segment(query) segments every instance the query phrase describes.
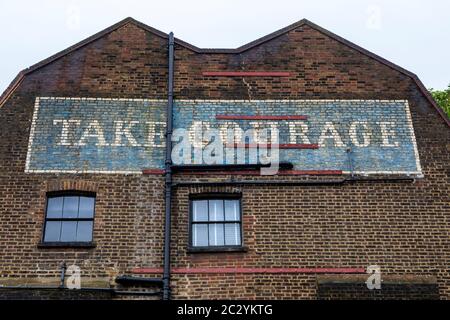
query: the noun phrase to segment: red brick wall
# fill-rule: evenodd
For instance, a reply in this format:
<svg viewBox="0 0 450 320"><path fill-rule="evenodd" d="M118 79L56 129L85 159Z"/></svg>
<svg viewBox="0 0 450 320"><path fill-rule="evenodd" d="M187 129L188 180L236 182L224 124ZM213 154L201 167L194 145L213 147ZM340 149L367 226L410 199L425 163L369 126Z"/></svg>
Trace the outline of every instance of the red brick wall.
<svg viewBox="0 0 450 320"><path fill-rule="evenodd" d="M59 277L59 264L64 260L69 264L75 263L82 268L82 276L88 279L113 277L139 264L162 266L163 226L164 205L163 200L163 176L121 175L24 174L24 169L34 101L36 96L69 96L112 97L151 97L164 98L166 90L167 41L130 24L28 75L0 110L0 142L0 242L4 249L0 253L0 274L7 279L14 277L49 278ZM93 249L73 248L37 248L41 240L44 217L46 191L58 190L58 184L63 189L94 189L97 195L94 240L97 246ZM62 187L72 181L77 181L75 185Z"/></svg>
<svg viewBox="0 0 450 320"><path fill-rule="evenodd" d="M260 268L283 267L310 268L365 267L370 264L380 264L383 273L399 275L432 275L437 277L441 298L450 298L449 249L448 240L449 218L450 130L409 77L332 39L306 25L239 54L197 53L178 44L175 55L175 99L407 99L410 104L421 162L425 178L412 183L383 181L350 183L339 186L256 186L201 188L180 187L175 190L173 209L173 267L237 267ZM25 174L24 170L31 119L35 96L75 96L165 99L167 89L167 40L132 24L128 24L105 36L29 74L0 110L0 244L0 272L5 281L14 278L53 279L59 276L59 262L76 263L81 267L83 277L109 279L138 267L161 268L162 262L164 205L162 176L116 175ZM188 228L188 194L209 191L242 191L245 253L187 254ZM314 274L177 274L172 277L174 298L317 298L317 286ZM96 190L97 196L94 238L97 247L91 249L51 249L38 247L42 231L46 191L68 187ZM287 78L220 78L202 76L202 72L223 70L288 71L293 75ZM197 177L179 176L178 181L189 181ZM201 176L202 180L217 180L216 176Z"/></svg>

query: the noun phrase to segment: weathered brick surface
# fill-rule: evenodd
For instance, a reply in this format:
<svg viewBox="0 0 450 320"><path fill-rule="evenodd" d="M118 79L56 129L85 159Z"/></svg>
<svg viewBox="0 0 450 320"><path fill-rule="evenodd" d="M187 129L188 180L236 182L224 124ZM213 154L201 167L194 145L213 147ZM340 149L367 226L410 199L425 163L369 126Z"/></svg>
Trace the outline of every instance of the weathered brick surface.
<svg viewBox="0 0 450 320"><path fill-rule="evenodd" d="M163 168L165 152L165 101L159 100L135 99L70 98L58 97L40 97L36 99L28 151L26 167L26 172L42 173L47 172L82 172L97 173L101 172L132 173L141 173L143 168Z"/></svg>
<svg viewBox="0 0 450 320"><path fill-rule="evenodd" d="M303 26L239 54L199 53L177 44L175 66L175 98L183 99L343 99L408 100L410 106L424 177L414 183L382 181L350 183L338 186L295 186L181 187L176 189L173 206L173 267L365 267L370 264L380 264L383 273L432 275L437 277L440 298L450 299L449 246L450 130L418 89L411 78L307 26ZM78 264L86 277L111 277L138 267L162 267L164 203L163 198L163 177L155 175L37 174L24 173L28 143L35 98L39 96L165 99L167 88L167 40L129 23L107 35L27 75L0 110L0 244L0 273L3 279L24 278L58 278L60 261ZM244 241L248 251L244 253L187 253L188 231L188 194L212 191L242 192ZM314 274L228 274L220 275L189 274L173 276L173 294L175 298L318 298ZM39 248L43 223L46 191L60 189L95 190L97 197L94 233L95 248ZM243 70L288 71L294 76L275 78L221 78L201 76L202 71ZM204 175L200 177L186 175L175 178L181 181L204 181L230 178L226 176Z"/></svg>
<svg viewBox="0 0 450 320"><path fill-rule="evenodd" d="M101 292L93 290L88 291L72 290L48 289L17 289L13 290L9 289L4 289L0 288L0 295L1 299L6 300L109 300L114 296L108 292Z"/></svg>
<svg viewBox="0 0 450 320"><path fill-rule="evenodd" d="M434 300L439 299L439 291L437 285L431 284L414 284L408 285L394 284L384 285L382 290L367 290L366 284L329 284L327 285L319 285L317 294L319 299L328 300L333 300L337 299L344 300L413 300Z"/></svg>

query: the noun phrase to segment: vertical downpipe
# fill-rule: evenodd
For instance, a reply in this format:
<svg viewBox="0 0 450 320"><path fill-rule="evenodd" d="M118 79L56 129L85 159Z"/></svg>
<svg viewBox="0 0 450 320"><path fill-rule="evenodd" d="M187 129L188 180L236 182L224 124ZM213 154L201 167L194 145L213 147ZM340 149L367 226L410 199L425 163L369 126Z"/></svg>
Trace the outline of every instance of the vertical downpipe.
<svg viewBox="0 0 450 320"><path fill-rule="evenodd" d="M168 53L168 94L166 130L165 138L166 138L165 176L165 216L164 251L163 291L163 300L170 300L170 251L171 247L170 243L171 237L171 216L172 194L172 161L171 157L172 147L173 117L173 82L174 70L173 72L174 64L174 36L172 32L169 34Z"/></svg>

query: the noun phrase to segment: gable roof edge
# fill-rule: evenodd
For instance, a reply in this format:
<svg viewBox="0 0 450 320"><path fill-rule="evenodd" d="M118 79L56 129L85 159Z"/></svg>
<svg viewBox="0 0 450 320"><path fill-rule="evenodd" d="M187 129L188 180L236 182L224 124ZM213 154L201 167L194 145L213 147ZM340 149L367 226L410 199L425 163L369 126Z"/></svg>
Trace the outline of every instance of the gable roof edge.
<svg viewBox="0 0 450 320"><path fill-rule="evenodd" d="M248 43L235 49L202 49L188 43L175 37L175 43L187 48L197 53L221 53L238 54L264 43L304 25L307 25L317 31L357 51L411 78L425 97L436 110L450 129L450 119L439 106L421 81L417 75L384 58L361 47L306 19L303 19L290 25ZM108 34L129 23L132 23L145 30L163 38L168 38L168 34L145 24L130 17L127 17L121 21L47 58L21 71L0 96L0 109L14 91L20 84L26 75L100 38Z"/></svg>
<svg viewBox="0 0 450 320"><path fill-rule="evenodd" d="M414 73L401 67L398 65L350 41L345 39L334 33L315 24L310 21L305 19L305 23L312 28L353 49L397 71L411 78L425 97L436 110L441 117L450 129L450 119L441 108L434 99L431 94L426 88L418 76Z"/></svg>
<svg viewBox="0 0 450 320"><path fill-rule="evenodd" d="M49 64L54 61L59 59L72 52L89 44L127 24L135 20L129 17L109 27L79 42L47 58L36 63L25 69L21 70L18 74L9 85L6 89L0 96L0 109L6 101L22 81L25 76L30 73Z"/></svg>

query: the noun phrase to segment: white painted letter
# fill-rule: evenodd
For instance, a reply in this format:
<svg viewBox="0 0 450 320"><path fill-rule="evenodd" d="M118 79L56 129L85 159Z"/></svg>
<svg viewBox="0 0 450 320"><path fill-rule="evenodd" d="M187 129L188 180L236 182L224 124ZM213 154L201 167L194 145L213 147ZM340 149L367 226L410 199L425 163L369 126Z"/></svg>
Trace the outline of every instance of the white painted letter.
<svg viewBox="0 0 450 320"><path fill-rule="evenodd" d="M396 135L395 130L390 127L395 126L395 122L379 122L380 128L381 128L382 140L382 146L385 147L398 147L400 142L396 141L391 141L390 138L394 139Z"/></svg>
<svg viewBox="0 0 450 320"><path fill-rule="evenodd" d="M369 146L370 142L370 134L368 131L368 126L367 122L363 121L356 121L351 124L349 131L349 135L353 144L358 147L365 147ZM363 141L361 144L358 140L357 128L360 125L365 129L362 131Z"/></svg>
<svg viewBox="0 0 450 320"><path fill-rule="evenodd" d="M99 139L95 146L106 146L107 144L104 136L103 129L100 124L97 120L95 120L90 122L85 130L77 144L78 146L82 146L86 145L86 142L85 142L87 138L94 138ZM95 131L92 134L91 131Z"/></svg>
<svg viewBox="0 0 450 320"><path fill-rule="evenodd" d="M300 137L302 145L303 144L310 144L310 140L307 136L309 129L307 124L303 122L298 121L289 122L290 143L293 144L297 144L297 137ZM296 129L298 128L299 130Z"/></svg>
<svg viewBox="0 0 450 320"><path fill-rule="evenodd" d="M53 121L53 125L57 125L62 122L62 126L60 138L58 145L70 146L71 144L69 141L69 137L70 125L75 123L78 127L81 123L81 120L68 120L60 119L56 119L54 120Z"/></svg>
<svg viewBox="0 0 450 320"><path fill-rule="evenodd" d="M122 144L122 136L125 136L129 142L131 146L140 146L137 142L133 136L131 132L131 129L134 125L139 123L139 121L129 121L127 126L124 127L125 121L119 121L114 121L115 133L115 137L114 142L111 146L126 146L126 144Z"/></svg>
<svg viewBox="0 0 450 320"><path fill-rule="evenodd" d="M333 139L334 141L334 146L337 147L343 147L345 146L341 139L341 138L333 123L331 122L326 122L324 127L321 133L318 143L320 147L324 147L325 145L325 139Z"/></svg>
<svg viewBox="0 0 450 320"><path fill-rule="evenodd" d="M278 124L277 122L267 121L251 121L250 120L249 125L253 127L253 128L252 132L256 135L253 137L253 143L258 144L261 140L265 143L278 144ZM268 134L270 132L270 141L268 140L268 136L263 136ZM271 130L269 132L265 129L267 129Z"/></svg>
<svg viewBox="0 0 450 320"><path fill-rule="evenodd" d="M165 145L164 133L163 129L165 128L165 122L147 122L148 128L148 134L147 145L153 147L164 147ZM159 135L160 142L159 144L155 144L155 137ZM156 131L156 126L160 124L160 129L157 133Z"/></svg>

